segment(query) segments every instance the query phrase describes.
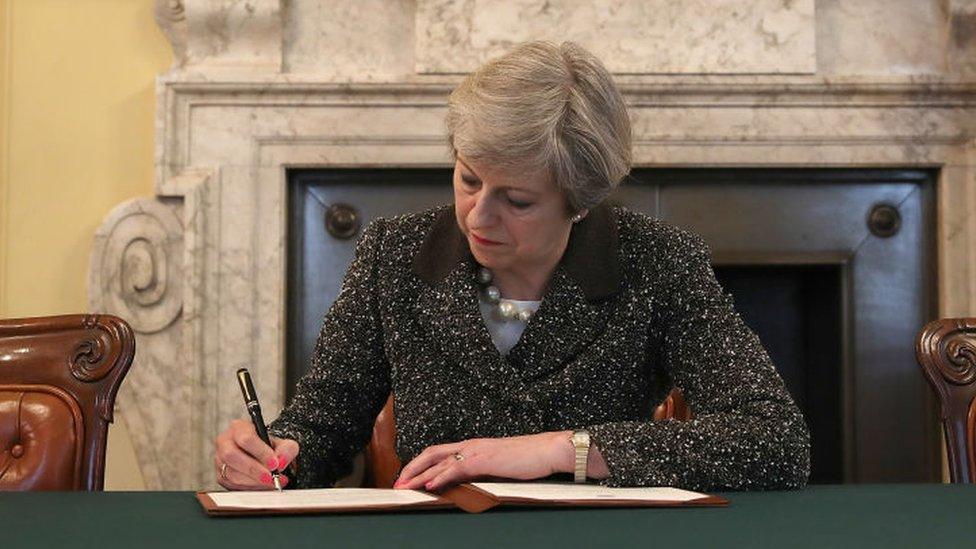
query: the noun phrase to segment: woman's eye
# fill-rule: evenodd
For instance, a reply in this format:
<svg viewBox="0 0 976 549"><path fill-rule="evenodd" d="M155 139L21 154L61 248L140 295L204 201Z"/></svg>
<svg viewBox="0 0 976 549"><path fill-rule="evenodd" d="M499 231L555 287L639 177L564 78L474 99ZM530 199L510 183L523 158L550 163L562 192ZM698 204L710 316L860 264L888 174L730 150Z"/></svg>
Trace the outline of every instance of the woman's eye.
<svg viewBox="0 0 976 549"><path fill-rule="evenodd" d="M531 206L533 204L530 202L524 202L516 200L509 198L508 201L512 206L518 209L525 209Z"/></svg>
<svg viewBox="0 0 976 549"><path fill-rule="evenodd" d="M472 180L464 178L462 178L462 182L465 186L470 187L475 187L480 182L477 180Z"/></svg>

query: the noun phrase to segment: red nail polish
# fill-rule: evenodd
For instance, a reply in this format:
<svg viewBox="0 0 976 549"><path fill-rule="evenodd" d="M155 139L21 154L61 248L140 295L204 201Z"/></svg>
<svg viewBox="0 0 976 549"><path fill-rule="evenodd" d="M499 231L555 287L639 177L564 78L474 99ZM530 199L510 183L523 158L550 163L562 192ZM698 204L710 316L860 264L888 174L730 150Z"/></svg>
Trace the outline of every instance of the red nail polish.
<svg viewBox="0 0 976 549"><path fill-rule="evenodd" d="M278 465L278 460L274 457L269 459L267 465L269 469L273 470L277 469Z"/></svg>
<svg viewBox="0 0 976 549"><path fill-rule="evenodd" d="M272 483L272 479L270 474L268 473L262 473L261 477L260 479L263 484L270 484Z"/></svg>
<svg viewBox="0 0 976 549"><path fill-rule="evenodd" d="M425 488L428 490L430 490L433 483L432 482L428 482L425 484Z"/></svg>

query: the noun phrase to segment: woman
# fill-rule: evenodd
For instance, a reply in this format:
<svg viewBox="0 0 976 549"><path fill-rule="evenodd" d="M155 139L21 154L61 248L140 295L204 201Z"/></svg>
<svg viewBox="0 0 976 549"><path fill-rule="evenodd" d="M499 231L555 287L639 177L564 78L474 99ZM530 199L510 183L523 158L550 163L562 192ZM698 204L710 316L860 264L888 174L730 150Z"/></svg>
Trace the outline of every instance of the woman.
<svg viewBox="0 0 976 549"><path fill-rule="evenodd" d="M472 73L451 95L446 127L454 156L454 205L372 222L364 232L336 302L326 315L309 373L301 380L295 397L271 426L273 449L260 442L249 422L236 421L217 439L215 460L220 484L229 489L268 489L271 469L288 470L292 487L326 487L349 472L353 458L367 444L375 418L392 390L397 428L397 452L404 465L395 487L434 490L476 478L539 479L558 473L576 473L612 486L666 485L705 490L799 488L809 474L809 435L803 419L755 335L744 324L713 276L707 248L698 237L638 213L601 203L630 170L630 121L621 95L601 62L577 45L536 42L524 44ZM688 422L650 420L653 408L675 386L680 388L696 417Z"/></svg>

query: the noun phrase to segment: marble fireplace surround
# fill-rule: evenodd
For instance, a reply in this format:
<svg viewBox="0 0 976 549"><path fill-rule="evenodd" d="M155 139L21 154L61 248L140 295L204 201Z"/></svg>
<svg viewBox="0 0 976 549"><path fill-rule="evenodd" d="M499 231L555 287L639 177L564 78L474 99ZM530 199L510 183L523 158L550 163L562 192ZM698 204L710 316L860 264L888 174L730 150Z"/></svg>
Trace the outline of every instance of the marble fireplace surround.
<svg viewBox="0 0 976 549"><path fill-rule="evenodd" d="M399 75L373 68L397 65L400 51L382 50L389 58L362 72L310 65L307 51L320 45L295 24L296 13L316 14L321 1L160 1L157 8L160 25L174 43L176 66L157 80L155 196L126 201L111 212L95 235L89 285L91 310L115 313L130 321L138 336L136 363L119 393L117 417L129 427L147 489L191 489L214 486L212 442L216 434L244 411L233 373L243 364L251 369L269 421L282 406L285 390L286 170L298 167L442 167L450 165L442 125L446 97L464 70L497 50L497 40L467 44L464 57L446 55L456 45L430 36L451 35L439 10L465 5L473 17L492 2L385 2L413 21L406 43L414 45L408 65ZM813 0L786 3L774 21L785 34L780 46L732 67L734 74L708 75L717 61L706 54L695 58L704 74L679 74L673 65L692 44L665 48L657 68L638 55L621 55L618 80L631 108L635 132L634 165L681 167L938 167L937 208L939 315L975 315L976 306L976 80L971 73L912 75L827 75L819 73ZM737 46L747 53L770 31L759 26ZM699 18L705 2L685 2L676 17ZM574 38L587 44L590 31L577 25ZM781 2L741 2L761 10ZM509 35L521 39L532 31L518 26ZM619 39L636 43L645 38L635 32ZM487 34L496 37L510 31L498 27ZM336 24L324 17L320 28Z"/></svg>

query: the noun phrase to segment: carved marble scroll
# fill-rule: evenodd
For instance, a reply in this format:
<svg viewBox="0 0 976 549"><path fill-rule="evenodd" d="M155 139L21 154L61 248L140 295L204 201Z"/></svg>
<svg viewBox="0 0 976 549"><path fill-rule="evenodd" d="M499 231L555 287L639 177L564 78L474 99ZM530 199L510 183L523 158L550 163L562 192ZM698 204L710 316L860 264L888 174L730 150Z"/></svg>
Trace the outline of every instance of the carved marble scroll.
<svg viewBox="0 0 976 549"><path fill-rule="evenodd" d="M192 65L204 69L223 69L270 72L278 72L281 68L282 48L281 0L156 0L154 13L157 23L173 45L174 55L174 67L178 68Z"/></svg>
<svg viewBox="0 0 976 549"><path fill-rule="evenodd" d="M116 208L96 233L92 255L93 268L90 274L89 289L100 304L99 309L126 319L137 333L154 333L168 326L179 315L182 305L182 225L171 209L154 200L139 199L125 203Z"/></svg>

